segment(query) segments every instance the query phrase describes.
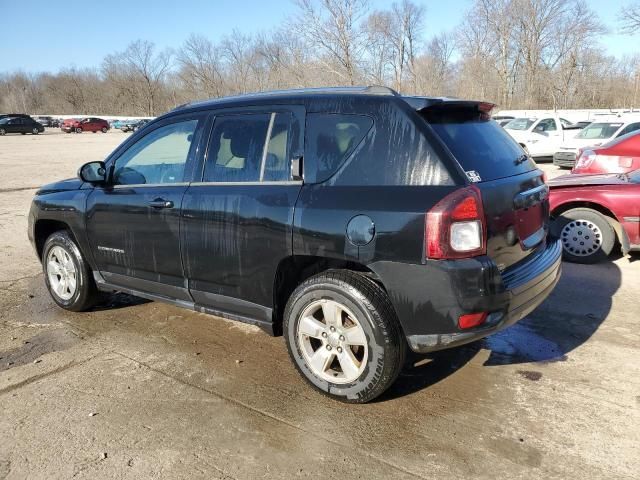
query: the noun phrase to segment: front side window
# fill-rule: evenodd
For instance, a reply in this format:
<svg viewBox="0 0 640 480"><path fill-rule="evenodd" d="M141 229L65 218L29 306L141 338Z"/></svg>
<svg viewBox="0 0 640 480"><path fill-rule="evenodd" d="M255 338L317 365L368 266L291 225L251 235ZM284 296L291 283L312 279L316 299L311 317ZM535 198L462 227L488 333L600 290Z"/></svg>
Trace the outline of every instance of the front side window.
<svg viewBox="0 0 640 480"><path fill-rule="evenodd" d="M323 182L333 175L347 157L351 154L364 138L373 125L373 120L370 116L347 114L317 113L307 115L307 120L305 148L305 180L311 183Z"/></svg>
<svg viewBox="0 0 640 480"><path fill-rule="evenodd" d="M292 118L290 113L257 113L255 114L237 114L218 116L215 121L209 143L208 154L203 181L208 182L240 182L285 181L289 179L289 157L290 129Z"/></svg>
<svg viewBox="0 0 640 480"><path fill-rule="evenodd" d="M191 149L198 120L185 120L160 127L152 131L134 144L121 156L116 161L114 175L114 182L118 185L159 184L179 183L184 181L185 168Z"/></svg>
<svg viewBox="0 0 640 480"><path fill-rule="evenodd" d="M556 131L556 127L555 120L551 118L547 119L542 119L536 127L536 130L541 131Z"/></svg>

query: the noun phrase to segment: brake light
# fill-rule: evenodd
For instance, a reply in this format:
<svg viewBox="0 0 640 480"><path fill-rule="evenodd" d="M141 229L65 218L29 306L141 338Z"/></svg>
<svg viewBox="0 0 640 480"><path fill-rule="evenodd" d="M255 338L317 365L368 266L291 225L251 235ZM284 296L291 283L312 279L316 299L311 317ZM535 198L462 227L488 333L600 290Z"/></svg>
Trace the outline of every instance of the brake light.
<svg viewBox="0 0 640 480"><path fill-rule="evenodd" d="M480 190L475 186L469 186L455 191L448 195L439 202L426 214L425 225L425 251L427 259L453 259L466 258L486 254L486 229L484 223L484 214Z"/></svg>
<svg viewBox="0 0 640 480"><path fill-rule="evenodd" d="M473 313L469 314L461 315L458 320L458 325L460 329L466 329L475 327L480 325L485 322L489 312L480 312L478 313Z"/></svg>
<svg viewBox="0 0 640 480"><path fill-rule="evenodd" d="M596 160L597 154L592 150L585 150L583 151L579 151L579 156L576 162L573 170L587 168Z"/></svg>

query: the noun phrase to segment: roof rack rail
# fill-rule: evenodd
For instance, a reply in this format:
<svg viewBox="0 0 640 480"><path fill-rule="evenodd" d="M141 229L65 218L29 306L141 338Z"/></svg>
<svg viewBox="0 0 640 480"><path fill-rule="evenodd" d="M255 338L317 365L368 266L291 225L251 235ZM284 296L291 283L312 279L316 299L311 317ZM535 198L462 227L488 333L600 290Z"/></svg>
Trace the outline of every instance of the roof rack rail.
<svg viewBox="0 0 640 480"><path fill-rule="evenodd" d="M367 93L378 95L384 95L401 96L398 92L393 89L389 87L377 85L370 85L363 90Z"/></svg>

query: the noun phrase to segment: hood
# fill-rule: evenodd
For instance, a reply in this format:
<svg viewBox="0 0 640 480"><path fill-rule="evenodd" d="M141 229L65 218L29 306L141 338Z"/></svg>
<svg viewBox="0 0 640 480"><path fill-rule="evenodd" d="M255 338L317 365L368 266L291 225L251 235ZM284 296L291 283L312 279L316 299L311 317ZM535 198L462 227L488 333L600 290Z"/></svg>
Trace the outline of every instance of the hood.
<svg viewBox="0 0 640 480"><path fill-rule="evenodd" d="M69 191L76 190L80 189L83 183L80 179L76 177L47 184L41 187L36 193L36 195L40 195L59 192L64 191Z"/></svg>
<svg viewBox="0 0 640 480"><path fill-rule="evenodd" d="M575 187L591 185L619 185L628 184L628 182L623 175L617 174L568 174L549 180L547 183L550 188L569 187Z"/></svg>

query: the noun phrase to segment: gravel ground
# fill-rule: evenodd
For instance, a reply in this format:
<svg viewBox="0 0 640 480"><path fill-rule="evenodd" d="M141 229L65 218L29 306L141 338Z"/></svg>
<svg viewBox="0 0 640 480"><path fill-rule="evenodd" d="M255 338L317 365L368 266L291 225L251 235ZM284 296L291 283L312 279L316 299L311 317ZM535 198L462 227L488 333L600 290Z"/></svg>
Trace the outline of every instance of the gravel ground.
<svg viewBox="0 0 640 480"><path fill-rule="evenodd" d="M550 298L534 313L511 328L474 344L428 356L405 369L395 386L374 404L356 406L337 403L309 389L290 365L282 338L271 338L252 327L124 295L113 295L92 312L77 314L57 309L44 288L41 269L26 237L27 213L35 185L74 175L82 162L101 159L126 137L121 133L69 135L49 131L39 136L12 135L0 138L0 351L0 479L103 478L398 478L637 478L640 467L640 322L639 311L640 263L637 256L592 266L564 264L563 277ZM553 165L542 165L550 177L559 173Z"/></svg>

